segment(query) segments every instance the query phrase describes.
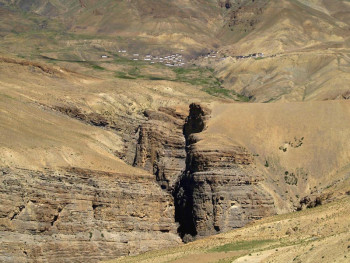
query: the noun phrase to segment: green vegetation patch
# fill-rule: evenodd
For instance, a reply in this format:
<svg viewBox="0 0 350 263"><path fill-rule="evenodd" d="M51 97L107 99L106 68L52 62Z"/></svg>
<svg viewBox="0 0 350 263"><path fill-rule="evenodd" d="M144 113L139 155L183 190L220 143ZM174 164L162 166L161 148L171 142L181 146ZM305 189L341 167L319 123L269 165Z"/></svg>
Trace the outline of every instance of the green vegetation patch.
<svg viewBox="0 0 350 263"><path fill-rule="evenodd" d="M98 65L92 65L92 68L98 70L105 70L105 68Z"/></svg>
<svg viewBox="0 0 350 263"><path fill-rule="evenodd" d="M194 85L203 86L202 91L203 91L213 96L232 99L238 101L247 102L251 99L243 95L239 94L233 90L225 89L227 88L222 87L222 81L216 77L215 78L214 69L210 68L191 67L189 68L174 68L173 70L176 75L176 79L173 81L185 82Z"/></svg>
<svg viewBox="0 0 350 263"><path fill-rule="evenodd" d="M292 185L297 185L298 181L298 179L295 175L294 173L288 173L288 170L287 172L286 170L284 179L287 184Z"/></svg>
<svg viewBox="0 0 350 263"><path fill-rule="evenodd" d="M115 74L116 79L117 78L126 79L136 79L136 77L130 76L126 74L127 73L121 71L117 71Z"/></svg>
<svg viewBox="0 0 350 263"><path fill-rule="evenodd" d="M252 240L248 241L240 241L232 243L227 244L210 249L209 252L226 252L230 251L251 250L257 249L275 242L274 240Z"/></svg>

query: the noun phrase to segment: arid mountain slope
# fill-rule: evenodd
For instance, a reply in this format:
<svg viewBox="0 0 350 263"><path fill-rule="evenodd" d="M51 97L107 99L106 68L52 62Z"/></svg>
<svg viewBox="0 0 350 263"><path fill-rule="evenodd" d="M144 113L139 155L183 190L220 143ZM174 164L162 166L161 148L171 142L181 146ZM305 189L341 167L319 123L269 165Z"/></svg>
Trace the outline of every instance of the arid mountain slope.
<svg viewBox="0 0 350 263"><path fill-rule="evenodd" d="M223 87L240 94L255 102L292 101L337 99L348 99L349 65L350 21L345 10L350 10L350 5L348 1L284 1L269 1L259 16L254 15L256 22L246 34L240 38L220 48L221 60L205 59L196 60L198 64L215 68L217 76L223 81ZM235 10L234 14L238 24L233 26L231 30L237 30L242 26L239 22L240 15L244 17L244 10L249 7ZM264 53L264 57L237 59L236 56L245 56L255 53Z"/></svg>
<svg viewBox="0 0 350 263"><path fill-rule="evenodd" d="M160 1L130 0L116 1L97 1L93 0L71 1L60 0L56 1L38 0L40 1L1 1L4 2L11 2L11 7L26 11L32 12L41 16L52 18L63 23L70 32L81 34L99 36L112 36L122 41L121 45L128 46L128 48L141 48L140 44L144 43L148 45L159 45L162 49L171 46L178 49L185 48L195 52L219 42L215 41L215 33L222 24L221 19L221 10L216 1L205 1L201 0L191 1L184 0Z"/></svg>
<svg viewBox="0 0 350 263"><path fill-rule="evenodd" d="M15 116L24 111L19 117L24 118L28 125L37 128L35 118L41 113L45 116L40 119L58 119L55 125L45 127L49 130L52 126L52 132L57 132L55 126L65 128L71 126L66 124L59 125L60 121L71 121L63 117L59 112L79 120L106 129L101 131L106 135L96 135L101 141L106 140L105 144L110 146L110 154L115 154L120 157L124 156L127 162L132 163L136 146L130 142L137 139L137 129L140 123L145 120L143 110L178 105L187 109L189 103L194 100L209 101L214 99L201 90L201 87L182 83L168 81L134 80L121 79L110 77L110 72L97 72L90 69L87 73L92 73L99 77L83 75L67 71L57 66L52 66L45 64L36 64L21 60L4 59L0 65L2 73L1 84L1 91L4 102L3 107L6 108L6 103L10 104L12 108L7 109L11 122L20 122ZM22 133L20 137L26 138L30 142L26 135L27 130L19 129ZM8 124L8 129L16 128L16 123ZM30 114L34 119L28 119L24 114ZM42 134L51 134L43 128ZM64 138L63 133L58 134ZM34 115L32 111L38 112ZM73 138L72 142L77 141Z"/></svg>
<svg viewBox="0 0 350 263"><path fill-rule="evenodd" d="M336 44L343 47L348 47L350 21L343 11L349 9L350 5L348 1L309 1L287 0L277 1L279 0L270 0L266 6L259 21L249 33L234 43L230 43L227 47L222 49L224 52L233 53L237 55L261 52L271 55L287 51L292 51L309 47L316 47L324 44L329 45ZM240 12L244 12L244 7L237 11L237 16L239 17ZM254 1L258 3L261 1Z"/></svg>
<svg viewBox="0 0 350 263"><path fill-rule="evenodd" d="M271 54L328 43L348 46L349 21L345 11L349 6L349 2L340 0L334 1L315 1L311 4L307 1L285 0L281 1L273 0L269 1L265 0L256 1L244 0L238 2L232 1L205 1L199 0L193 1L179 0L165 1L125 0L116 2L108 0L102 1L89 0L75 1L51 1L47 0L29 1L8 1L2 0L4 7L11 6L5 12L15 13L12 19L19 15L23 19L13 19L15 24L24 19L30 20L36 30L49 29L54 24L62 31L88 36L111 37L113 42L117 41L120 47L126 47L139 53L141 47L148 52L152 50L176 50L185 49L187 53L197 54L206 49L216 49L222 46L222 52L237 55L248 53L261 52ZM17 13L23 11L39 15L34 21L29 16ZM17 30L21 32L21 27L17 25Z"/></svg>
<svg viewBox="0 0 350 263"><path fill-rule="evenodd" d="M254 157L257 170L267 178L267 184L270 193L274 196L278 195L279 201L275 201L276 207L282 211L293 208L303 197L312 194L317 195L328 189L349 179L349 164L350 146L348 140L350 130L349 123L350 104L345 101L327 101L323 102L287 103L261 104L231 104L214 106L212 117L208 122L208 129L198 135L200 139L197 147L205 149L220 149L221 145L230 146L244 146Z"/></svg>
<svg viewBox="0 0 350 263"><path fill-rule="evenodd" d="M250 98L254 102L296 101L330 100L339 99L349 99L349 91L347 83L349 83L350 62L348 53L343 53L336 49L328 49L312 50L300 52L292 52L262 59L256 59L252 58L244 60L238 60L233 58L229 58L219 63L216 67L218 77L224 80L223 86L229 90L233 90Z"/></svg>
<svg viewBox="0 0 350 263"><path fill-rule="evenodd" d="M67 67L75 71L86 72L86 67L97 66L115 72L115 76L124 77L133 69L125 66L126 62L124 58L132 59L134 53L139 54L142 61L147 53L156 56L164 56L174 53L182 53L190 65L194 64L214 69L214 76L222 83L207 91L211 94L233 98L238 94L246 100L258 102L317 100L348 98L347 87L349 71L349 37L350 21L346 11L350 8L349 2L341 0L333 1L324 0L312 1L283 0L259 1L187 1L183 0L163 1L70 1L55 1L41 0L32 2L24 1L2 1L0 31L4 37L1 41L0 51L6 55L11 54L29 59L39 60ZM234 57L263 52L266 57L238 60ZM210 50L218 51L217 58L207 61L201 57ZM149 64L149 70L154 72L167 71ZM127 55L120 57L119 50L126 50ZM166 72L156 77L170 78ZM102 60L101 55L109 55L109 60Z"/></svg>

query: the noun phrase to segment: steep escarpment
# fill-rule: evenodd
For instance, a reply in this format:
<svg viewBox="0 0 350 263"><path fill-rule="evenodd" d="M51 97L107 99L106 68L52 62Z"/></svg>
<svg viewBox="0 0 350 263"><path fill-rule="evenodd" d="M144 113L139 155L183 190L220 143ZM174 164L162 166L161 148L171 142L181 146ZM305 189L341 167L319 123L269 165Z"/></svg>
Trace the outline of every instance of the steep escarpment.
<svg viewBox="0 0 350 263"><path fill-rule="evenodd" d="M147 110L143 113L148 119L147 121L140 125L138 133L140 134L136 148L136 153L134 162L134 166L142 168L155 175L157 181L163 189L166 189L171 192L180 173L181 174L185 167L185 160L186 156L185 147L185 140L182 133L182 129L185 121L185 112L180 109L168 108L161 107L158 111Z"/></svg>
<svg viewBox="0 0 350 263"><path fill-rule="evenodd" d="M241 227L251 220L257 219L274 213L274 204L270 195L263 191L259 184L263 178L250 167L253 166L253 157L247 150L240 146L232 147L222 147L219 149L212 145L207 146L200 143L198 134L205 129L205 123L210 114L209 110L197 104L190 105L190 113L186 121L184 128L184 132L187 144L186 149L187 156L186 161L186 170L182 175L177 185L175 192L176 220L180 223L179 234L188 241L193 236L205 236L228 230L234 228Z"/></svg>
<svg viewBox="0 0 350 263"><path fill-rule="evenodd" d="M11 262L95 262L100 260L135 254L152 249L177 244L181 241L176 233L176 225L174 221L174 209L172 197L161 190L150 176L136 176L78 169L71 169L37 171L24 169L0 168L0 261Z"/></svg>

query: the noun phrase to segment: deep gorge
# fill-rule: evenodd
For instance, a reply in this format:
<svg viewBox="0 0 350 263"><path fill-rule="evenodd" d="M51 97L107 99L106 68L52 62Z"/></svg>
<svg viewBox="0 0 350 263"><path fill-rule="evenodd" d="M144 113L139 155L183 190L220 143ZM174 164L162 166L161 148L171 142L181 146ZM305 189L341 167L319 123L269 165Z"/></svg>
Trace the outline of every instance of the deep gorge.
<svg viewBox="0 0 350 263"><path fill-rule="evenodd" d="M224 151L220 151L214 148L204 149L195 144L200 140L198 134L205 130L206 122L210 117L210 109L194 103L190 105L189 114L186 118L174 110L161 108L159 112L145 112L148 119L140 128L140 138L138 142L135 161L134 165L144 168L155 175L158 182L162 188L173 196L175 205L175 221L179 223L178 232L181 238L186 242L197 238L222 232L230 229L244 226L248 222L275 213L273 200L271 196L259 187L259 182L263 180L261 175L256 174L250 167L253 163L253 156L242 147L238 146Z"/></svg>

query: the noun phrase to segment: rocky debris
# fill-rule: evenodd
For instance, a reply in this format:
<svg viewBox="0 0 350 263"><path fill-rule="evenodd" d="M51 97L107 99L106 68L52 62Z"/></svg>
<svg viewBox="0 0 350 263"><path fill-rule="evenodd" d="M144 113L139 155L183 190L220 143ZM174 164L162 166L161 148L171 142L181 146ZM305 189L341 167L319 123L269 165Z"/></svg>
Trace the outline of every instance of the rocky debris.
<svg viewBox="0 0 350 263"><path fill-rule="evenodd" d="M4 57L0 57L0 62L2 62L20 65L23 66L27 66L31 67L35 69L38 69L43 72L52 75L56 74L58 75L62 74L63 71L61 69L61 71L57 69L35 62L24 60L20 60L9 58Z"/></svg>
<svg viewBox="0 0 350 263"><path fill-rule="evenodd" d="M172 196L162 191L150 175L139 176L115 174L88 170L74 169L36 171L32 170L1 168L0 177L0 262L95 262L125 255L132 255L153 249L175 245L181 242L176 232L177 227L174 221L174 209Z"/></svg>
<svg viewBox="0 0 350 263"><path fill-rule="evenodd" d="M185 168L185 160L186 156L185 147L185 140L182 131L186 116L184 112L169 108L159 108L159 111L147 110L143 114L149 119L139 127L139 137L136 149L136 153L134 162L134 166L142 168L155 175L157 181L162 187L170 192L173 190L176 181Z"/></svg>
<svg viewBox="0 0 350 263"><path fill-rule="evenodd" d="M69 116L69 117L78 119L79 120L83 121L92 125L97 126L106 127L107 125L111 126L111 123L102 115L94 112L92 113L83 113L79 108L75 107L55 106L54 109Z"/></svg>
<svg viewBox="0 0 350 263"><path fill-rule="evenodd" d="M306 196L300 200L300 204L297 208L298 211L303 210L307 208L313 208L327 203L331 201L333 196L333 194L331 193L323 193L318 195L313 194L315 195Z"/></svg>
<svg viewBox="0 0 350 263"><path fill-rule="evenodd" d="M195 135L204 130L210 113L209 110L197 104L190 105L190 113L186 121L184 128L184 133L186 140L186 151L187 155L186 162L186 169L179 181L174 193L176 213L176 221L180 223L179 232L181 236L185 241L190 240L194 237L200 237L214 234L243 226L250 221L264 217L274 213L274 203L272 198L259 184L264 178L260 175L256 174L251 166L253 165L253 156L245 148L238 146L215 149L215 146L203 148L202 144L198 145L198 136Z"/></svg>
<svg viewBox="0 0 350 263"><path fill-rule="evenodd" d="M227 26L233 31L242 31L247 32L253 30L259 21L259 17L263 12L268 2L267 0L263 0L255 2L250 0L236 1L224 0L219 1L219 6L227 10L226 18L225 18Z"/></svg>

